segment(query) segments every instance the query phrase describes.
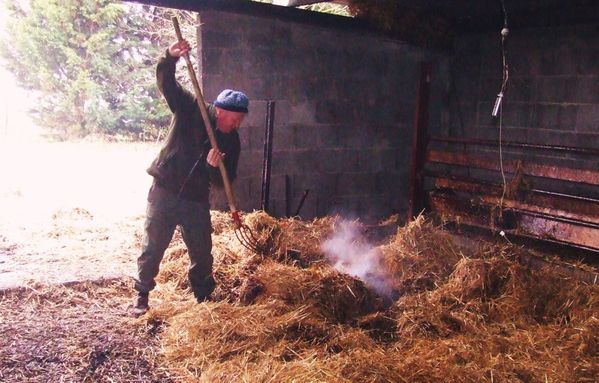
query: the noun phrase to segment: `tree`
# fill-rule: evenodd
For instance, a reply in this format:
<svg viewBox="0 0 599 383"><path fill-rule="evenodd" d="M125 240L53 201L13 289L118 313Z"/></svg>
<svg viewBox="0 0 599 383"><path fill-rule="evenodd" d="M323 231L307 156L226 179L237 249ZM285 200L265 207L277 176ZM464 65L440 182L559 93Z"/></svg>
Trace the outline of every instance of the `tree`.
<svg viewBox="0 0 599 383"><path fill-rule="evenodd" d="M14 2L5 0L5 5L10 15L7 36L0 46L0 52L8 69L14 73L21 85L32 91L37 106L32 110L33 117L40 126L45 127L62 139L85 136L89 134L155 137L159 129L167 125L170 114L156 89L154 71L156 60L174 36L170 22L170 10L156 7L113 2L108 0L35 0ZM185 13L179 18L187 29L193 26L193 15Z"/></svg>

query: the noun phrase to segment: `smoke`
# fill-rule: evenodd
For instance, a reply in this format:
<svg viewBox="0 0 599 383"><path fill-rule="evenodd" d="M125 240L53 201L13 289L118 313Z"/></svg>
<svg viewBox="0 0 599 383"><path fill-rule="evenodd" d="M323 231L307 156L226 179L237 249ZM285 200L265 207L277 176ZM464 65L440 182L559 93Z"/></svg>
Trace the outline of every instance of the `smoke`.
<svg viewBox="0 0 599 383"><path fill-rule="evenodd" d="M384 266L382 260L383 255L376 247L369 243L361 232L358 224L352 221L342 220L336 227L334 231L321 245L321 249L325 254L331 264L339 271L357 278L361 280L378 294L384 298L390 299L392 291L391 286L392 276Z"/></svg>

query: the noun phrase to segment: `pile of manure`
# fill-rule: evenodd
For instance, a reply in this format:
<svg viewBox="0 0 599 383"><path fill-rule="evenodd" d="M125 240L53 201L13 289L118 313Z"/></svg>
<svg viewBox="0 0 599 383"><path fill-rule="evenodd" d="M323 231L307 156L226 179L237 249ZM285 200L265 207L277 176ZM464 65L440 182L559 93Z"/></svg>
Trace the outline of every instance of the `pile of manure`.
<svg viewBox="0 0 599 383"><path fill-rule="evenodd" d="M261 256L249 252L237 242L226 214L213 211L214 275L218 285L210 302L195 303L186 279L187 257L180 235L176 237L163 262L157 288L151 297L152 310L138 320L139 325L162 323L158 336L162 349L157 361L176 381L191 382L239 381L266 382L594 382L599 374L599 287L576 280L554 268L531 269L518 262L523 249L507 244L482 243L476 246L465 246L449 233L420 216L373 249L377 253L376 274L385 271L388 297L379 296L367 282L337 270L320 246L344 223L340 217L328 217L307 222L296 219L275 219L259 211L246 216L247 224L270 251Z"/></svg>

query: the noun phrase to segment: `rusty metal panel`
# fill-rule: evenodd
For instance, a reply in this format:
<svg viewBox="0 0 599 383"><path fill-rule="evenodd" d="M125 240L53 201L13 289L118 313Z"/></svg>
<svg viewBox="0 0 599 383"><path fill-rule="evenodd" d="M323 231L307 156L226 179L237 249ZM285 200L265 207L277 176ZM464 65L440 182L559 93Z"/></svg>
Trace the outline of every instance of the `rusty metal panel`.
<svg viewBox="0 0 599 383"><path fill-rule="evenodd" d="M557 221L547 218L538 216L534 216L526 214L519 214L518 219L518 230L526 234L535 236L541 238L549 238L554 240L577 244L593 248L599 249L599 228L581 226L571 223L561 221Z"/></svg>
<svg viewBox="0 0 599 383"><path fill-rule="evenodd" d="M505 172L516 173L518 169L522 170L523 174L531 176L583 183L594 185L599 185L599 172L591 170L575 169L565 167L527 163L521 161L507 160L502 162ZM430 150L427 155L428 161L453 165L499 171L500 167L498 159L489 157L478 156L460 152L445 152L434 150Z"/></svg>
<svg viewBox="0 0 599 383"><path fill-rule="evenodd" d="M531 190L533 191L521 191L518 199L504 198L503 202L504 208L527 211L545 214L551 216L560 217L590 223L599 224L599 201L588 198L579 198L572 196L554 194ZM465 192L473 194L483 203L489 205L499 205L502 192L502 186L478 183L474 180L459 180L442 177L435 177L435 186L438 188L443 188Z"/></svg>
<svg viewBox="0 0 599 383"><path fill-rule="evenodd" d="M487 211L476 205L472 205L468 200L454 196L450 196L444 193L438 192L431 192L429 195L429 204L432 210L436 212L439 217L445 221L450 221L459 224L464 223L486 228L492 228L490 217Z"/></svg>
<svg viewBox="0 0 599 383"><path fill-rule="evenodd" d="M586 210L591 206L585 206L577 205L577 209L573 209L574 203L567 207L554 207L555 201L546 198L542 198L546 202L546 204L539 200L530 203L507 199L503 199L503 208L511 210L526 211L533 213L540 213L549 216L565 218L584 223L591 223L599 225L599 215L586 215ZM481 196L481 201L486 204L492 205L496 205L500 203L500 199L497 197L486 196ZM599 207L597 204L595 208Z"/></svg>
<svg viewBox="0 0 599 383"><path fill-rule="evenodd" d="M497 213L494 205L488 205L481 202L467 199L454 195L450 195L440 192L430 192L429 197L430 206L445 220L457 223L475 226L497 231L502 230L507 233L515 235L553 241L560 243L570 244L582 248L599 251L599 225L590 223L584 223L557 217L553 217L542 214L513 209L504 209L502 219L497 221Z"/></svg>

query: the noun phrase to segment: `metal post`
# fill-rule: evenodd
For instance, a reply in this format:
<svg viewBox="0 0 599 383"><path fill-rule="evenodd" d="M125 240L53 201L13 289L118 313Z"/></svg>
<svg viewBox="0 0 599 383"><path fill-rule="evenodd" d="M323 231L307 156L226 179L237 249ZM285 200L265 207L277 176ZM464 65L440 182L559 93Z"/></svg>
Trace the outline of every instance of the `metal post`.
<svg viewBox="0 0 599 383"><path fill-rule="evenodd" d="M285 216L290 218L291 214L291 200L292 196L291 187L291 178L290 176L286 174L285 177Z"/></svg>
<svg viewBox="0 0 599 383"><path fill-rule="evenodd" d="M272 163L272 139L275 114L275 101L268 101L267 105L266 122L264 141L264 153L262 177L261 207L262 210L268 213L269 206L270 183Z"/></svg>
<svg viewBox="0 0 599 383"><path fill-rule="evenodd" d="M296 210L294 217L300 216L299 215L302 208L306 198L310 190L311 189L306 189L304 192L299 204Z"/></svg>
<svg viewBox="0 0 599 383"><path fill-rule="evenodd" d="M432 70L432 63L426 62L421 64L419 86L416 100L416 104L414 120L414 127L412 147L412 152L409 187L409 199L407 216L407 220L410 220L424 208L423 183L423 177L422 173L424 165L427 145L427 137L429 106L429 99Z"/></svg>

